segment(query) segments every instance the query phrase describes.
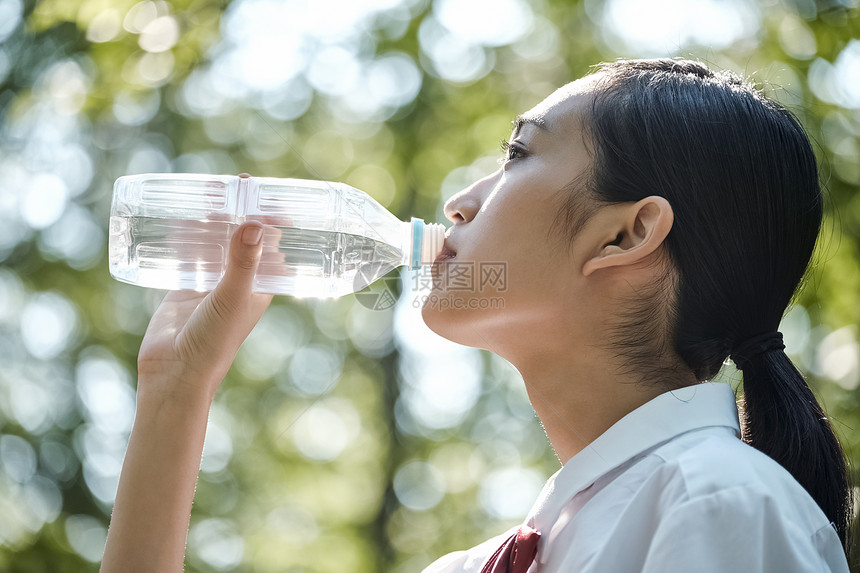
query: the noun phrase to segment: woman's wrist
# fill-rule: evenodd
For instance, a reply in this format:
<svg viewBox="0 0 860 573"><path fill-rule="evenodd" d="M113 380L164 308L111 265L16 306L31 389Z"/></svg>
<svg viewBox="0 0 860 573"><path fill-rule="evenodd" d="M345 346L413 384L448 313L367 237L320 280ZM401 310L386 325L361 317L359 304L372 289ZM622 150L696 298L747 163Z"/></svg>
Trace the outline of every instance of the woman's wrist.
<svg viewBox="0 0 860 573"><path fill-rule="evenodd" d="M160 408L166 405L177 405L184 408L204 406L208 409L221 382L221 378L208 377L187 369L181 372L159 372L139 373L138 378L137 392L138 410L142 407L151 408Z"/></svg>

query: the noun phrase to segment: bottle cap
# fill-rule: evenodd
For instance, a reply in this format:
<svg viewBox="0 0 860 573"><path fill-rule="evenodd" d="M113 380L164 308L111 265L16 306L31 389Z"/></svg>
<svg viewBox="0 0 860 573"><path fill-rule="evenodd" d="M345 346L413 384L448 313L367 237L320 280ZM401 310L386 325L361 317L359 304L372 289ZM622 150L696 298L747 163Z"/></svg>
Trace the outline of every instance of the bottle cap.
<svg viewBox="0 0 860 573"><path fill-rule="evenodd" d="M432 264L443 248L445 229L444 225L433 223L427 224L421 219L412 217L412 248L410 269L416 269L423 265Z"/></svg>

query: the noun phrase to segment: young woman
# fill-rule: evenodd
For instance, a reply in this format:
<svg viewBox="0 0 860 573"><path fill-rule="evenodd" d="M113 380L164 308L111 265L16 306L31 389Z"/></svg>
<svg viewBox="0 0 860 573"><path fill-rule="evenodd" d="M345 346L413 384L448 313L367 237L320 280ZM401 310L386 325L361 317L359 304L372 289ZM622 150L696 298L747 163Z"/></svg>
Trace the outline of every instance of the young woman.
<svg viewBox="0 0 860 573"><path fill-rule="evenodd" d="M851 501L844 456L825 414L785 352L777 326L803 279L819 233L823 208L814 155L802 128L791 114L731 74L714 74L696 61L616 61L561 89L518 119L501 168L450 199L444 211L452 223L423 318L434 331L453 341L491 351L510 361L521 373L534 408L563 467L549 480L523 525L472 549L445 556L429 567L427 572L628 572L845 571ZM251 292L263 228L250 222L234 234L226 276L212 293L169 292L154 316L140 349L137 413L119 487L101 571L182 571L185 540L210 403L237 350L272 298ZM504 289L471 293L445 288L450 261L506 263ZM729 355L743 372L744 406L740 421L732 388L711 381ZM461 300L472 296L503 296L504 307L482 310Z"/></svg>

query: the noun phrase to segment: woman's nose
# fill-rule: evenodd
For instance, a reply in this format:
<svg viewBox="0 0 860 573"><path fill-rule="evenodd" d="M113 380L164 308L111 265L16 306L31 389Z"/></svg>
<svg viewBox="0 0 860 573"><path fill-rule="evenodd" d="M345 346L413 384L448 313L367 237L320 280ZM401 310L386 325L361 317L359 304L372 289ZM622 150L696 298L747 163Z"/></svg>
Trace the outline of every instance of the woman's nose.
<svg viewBox="0 0 860 573"><path fill-rule="evenodd" d="M451 197L446 203L444 207L444 215L453 223L469 222L474 218L480 209L481 205L481 200L476 189L478 183L476 183Z"/></svg>

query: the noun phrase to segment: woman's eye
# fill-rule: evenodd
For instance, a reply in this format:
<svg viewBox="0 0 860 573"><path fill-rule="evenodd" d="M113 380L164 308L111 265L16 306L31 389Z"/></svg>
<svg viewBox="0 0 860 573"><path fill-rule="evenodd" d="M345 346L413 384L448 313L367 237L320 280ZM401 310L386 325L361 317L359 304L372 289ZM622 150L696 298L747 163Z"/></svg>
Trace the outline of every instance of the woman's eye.
<svg viewBox="0 0 860 573"><path fill-rule="evenodd" d="M499 161L502 163L520 158L521 158L525 155L523 149L519 145L511 143L504 139L501 144L501 148L504 153L504 157Z"/></svg>

